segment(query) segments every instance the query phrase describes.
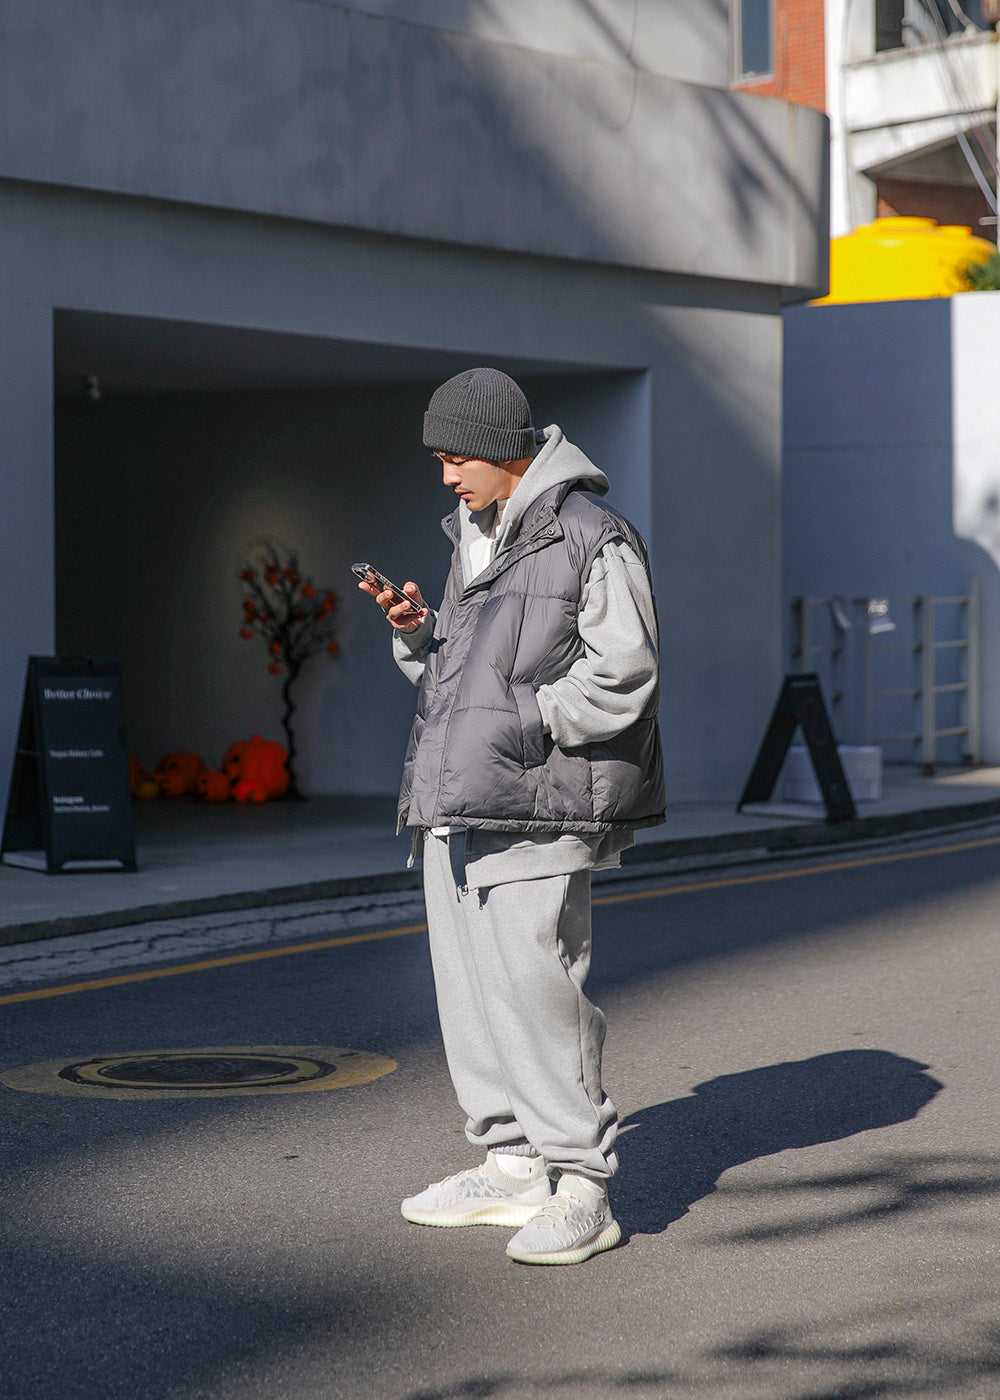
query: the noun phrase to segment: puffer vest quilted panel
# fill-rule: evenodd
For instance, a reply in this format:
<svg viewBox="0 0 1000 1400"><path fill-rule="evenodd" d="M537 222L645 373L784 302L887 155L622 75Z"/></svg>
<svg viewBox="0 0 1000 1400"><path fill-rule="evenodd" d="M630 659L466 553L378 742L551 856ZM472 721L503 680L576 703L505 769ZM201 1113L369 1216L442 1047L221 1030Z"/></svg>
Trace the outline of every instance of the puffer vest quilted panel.
<svg viewBox="0 0 1000 1400"><path fill-rule="evenodd" d="M535 691L564 675L584 650L577 626L584 583L597 553L612 540L625 540L648 567L645 545L626 520L567 485L545 493L528 509L514 542L465 588L462 583L457 511L442 523L456 550L422 681L406 757L399 805L400 825L425 827L450 824L498 830L596 833L652 825L662 820L665 798L655 694L641 719L611 741L563 750L544 733Z"/></svg>

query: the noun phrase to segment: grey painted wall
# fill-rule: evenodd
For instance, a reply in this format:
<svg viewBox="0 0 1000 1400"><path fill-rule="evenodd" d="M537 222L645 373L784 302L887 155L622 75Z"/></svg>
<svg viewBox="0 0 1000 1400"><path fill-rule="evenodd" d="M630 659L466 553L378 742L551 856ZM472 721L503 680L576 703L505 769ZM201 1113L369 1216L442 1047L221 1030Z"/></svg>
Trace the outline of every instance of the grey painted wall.
<svg viewBox="0 0 1000 1400"><path fill-rule="evenodd" d="M3 507L0 511L0 589L6 601L0 626L0 797L5 805L9 770L13 756L28 654L51 654L55 641L55 547L53 533L52 321L49 309L27 297L15 278L0 276L0 478Z"/></svg>
<svg viewBox="0 0 1000 1400"><path fill-rule="evenodd" d="M826 286L826 240L816 235L826 219L826 119L817 112L705 84L705 64L689 41L696 22L679 25L678 61L692 63L691 83L628 63L565 55L590 50L603 8L591 3L561 7L571 40L548 52L555 21L542 5L520 10L513 30L522 42L535 30L541 47L534 49L434 27L306 0L35 0L3 0L0 10L0 177L189 202L454 243L778 285L798 297ZM705 21L700 43L724 57L718 0L698 0ZM678 5L657 20L655 36L671 28ZM652 11L647 3L639 19L648 28Z"/></svg>
<svg viewBox="0 0 1000 1400"><path fill-rule="evenodd" d="M950 302L941 299L791 309L785 313L784 478L786 584L790 591L858 594L952 592L968 571L951 544L951 381Z"/></svg>
<svg viewBox="0 0 1000 1400"><path fill-rule="evenodd" d="M644 71L722 87L728 83L728 0L701 0L694 6L687 0L543 0L399 0L321 0L344 8L465 33L490 41L522 46L575 58L631 65Z"/></svg>
<svg viewBox="0 0 1000 1400"><path fill-rule="evenodd" d="M967 594L974 579L980 584L982 606L983 757L1000 762L1000 552L990 550L991 502L1000 499L996 398L990 378L1000 324L1000 295L973 294L956 298L792 309L785 313L784 570L785 596L946 596ZM857 692L863 681L860 663L861 630L856 620L849 644L855 702L848 718L853 742L863 740ZM894 605L891 614L899 625L892 641L908 643L913 636L907 609ZM957 658L942 658L939 680L958 679ZM903 724L907 719L906 701L897 703L894 713L883 704L880 714ZM959 621L952 608L940 612L941 627L955 635ZM886 754L897 759L917 756L909 745L891 745ZM943 723L958 722L957 702L943 701ZM956 759L962 746L955 740L943 752Z"/></svg>

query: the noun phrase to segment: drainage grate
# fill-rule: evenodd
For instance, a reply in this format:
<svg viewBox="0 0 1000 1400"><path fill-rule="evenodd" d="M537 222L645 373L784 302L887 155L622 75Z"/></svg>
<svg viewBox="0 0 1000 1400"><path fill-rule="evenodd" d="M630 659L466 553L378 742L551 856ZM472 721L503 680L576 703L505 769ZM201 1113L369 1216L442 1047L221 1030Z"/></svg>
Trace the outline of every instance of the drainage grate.
<svg viewBox="0 0 1000 1400"><path fill-rule="evenodd" d="M372 1081L396 1069L396 1062L384 1056L364 1051L334 1047L270 1047L252 1046L160 1050L96 1056L83 1059L49 1061L0 1073L0 1082L10 1088L33 1092L127 1098L203 1096L223 1096L236 1094L296 1092L341 1088Z"/></svg>
<svg viewBox="0 0 1000 1400"><path fill-rule="evenodd" d="M305 1058L258 1055L224 1055L208 1052L180 1052L172 1055L156 1054L143 1056L103 1057L68 1065L59 1072L59 1077L77 1084L139 1088L200 1091L226 1088L238 1085L262 1088L302 1082L337 1073L337 1065Z"/></svg>

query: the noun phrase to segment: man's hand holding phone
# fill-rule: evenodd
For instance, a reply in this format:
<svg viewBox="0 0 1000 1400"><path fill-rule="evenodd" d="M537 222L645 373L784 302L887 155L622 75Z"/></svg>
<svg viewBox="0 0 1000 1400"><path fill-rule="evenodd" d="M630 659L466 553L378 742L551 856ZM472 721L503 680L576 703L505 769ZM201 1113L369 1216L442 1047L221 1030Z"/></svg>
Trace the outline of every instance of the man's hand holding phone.
<svg viewBox="0 0 1000 1400"><path fill-rule="evenodd" d="M416 583L408 581L400 588L368 564L356 564L351 568L359 579L359 589L373 596L392 626L403 632L414 632L421 624L429 612Z"/></svg>

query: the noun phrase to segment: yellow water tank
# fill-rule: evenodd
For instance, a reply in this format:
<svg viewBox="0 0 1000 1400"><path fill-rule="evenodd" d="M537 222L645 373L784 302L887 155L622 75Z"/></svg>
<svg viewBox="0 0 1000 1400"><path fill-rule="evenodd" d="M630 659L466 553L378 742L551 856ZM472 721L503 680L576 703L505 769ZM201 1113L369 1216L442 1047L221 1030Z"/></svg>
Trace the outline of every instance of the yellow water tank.
<svg viewBox="0 0 1000 1400"><path fill-rule="evenodd" d="M972 263L984 262L997 251L994 245L974 235L968 226L938 225L932 218L888 217L863 225L849 234L831 241L830 258L830 294L811 304L820 304L942 297L968 289L960 273Z"/></svg>

